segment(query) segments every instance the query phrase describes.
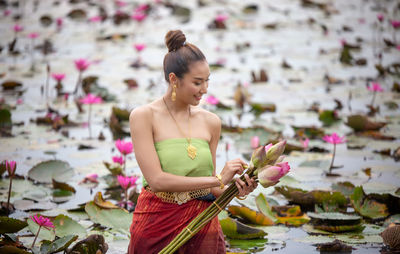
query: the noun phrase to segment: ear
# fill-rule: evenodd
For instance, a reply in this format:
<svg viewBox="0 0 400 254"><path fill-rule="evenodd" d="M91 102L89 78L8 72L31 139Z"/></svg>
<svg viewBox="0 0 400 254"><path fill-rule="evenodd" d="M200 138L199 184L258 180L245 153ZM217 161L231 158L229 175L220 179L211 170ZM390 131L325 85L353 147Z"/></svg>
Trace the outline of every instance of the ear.
<svg viewBox="0 0 400 254"><path fill-rule="evenodd" d="M171 72L170 74L169 72L169 78L170 84L177 84L178 80L178 77L174 74L176 73Z"/></svg>

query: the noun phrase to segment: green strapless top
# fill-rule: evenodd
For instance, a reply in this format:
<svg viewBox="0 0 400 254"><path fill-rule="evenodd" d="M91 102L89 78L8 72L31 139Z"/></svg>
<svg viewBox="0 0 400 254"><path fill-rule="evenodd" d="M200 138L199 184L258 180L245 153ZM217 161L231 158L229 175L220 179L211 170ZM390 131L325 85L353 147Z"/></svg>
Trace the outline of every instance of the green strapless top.
<svg viewBox="0 0 400 254"><path fill-rule="evenodd" d="M211 176L213 172L214 168L212 157L208 142L204 139L194 138L191 139L192 145L197 148L197 155L193 161L187 154L187 148L188 144L186 138L172 138L164 140L155 143L155 146L160 162L163 171L176 175L196 177L197 176ZM144 177L143 178L143 187L148 185Z"/></svg>

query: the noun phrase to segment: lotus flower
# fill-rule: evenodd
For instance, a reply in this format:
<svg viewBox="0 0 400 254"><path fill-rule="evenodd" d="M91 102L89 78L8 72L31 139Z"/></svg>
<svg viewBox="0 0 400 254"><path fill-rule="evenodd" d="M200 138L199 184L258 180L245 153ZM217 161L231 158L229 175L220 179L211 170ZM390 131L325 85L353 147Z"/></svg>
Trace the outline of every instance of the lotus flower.
<svg viewBox="0 0 400 254"><path fill-rule="evenodd" d="M139 52L145 49L146 48L146 44L141 43L138 43L134 44L135 49Z"/></svg>
<svg viewBox="0 0 400 254"><path fill-rule="evenodd" d="M286 142L285 140L277 143L275 145L269 144L258 148L253 152L250 164L250 167L261 168L267 165L274 165L285 149Z"/></svg>
<svg viewBox="0 0 400 254"><path fill-rule="evenodd" d="M74 61L75 65L75 66L80 72L84 71L90 66L90 62L86 59L81 58L79 59L78 59Z"/></svg>
<svg viewBox="0 0 400 254"><path fill-rule="evenodd" d="M280 178L284 176L290 171L290 167L288 163L289 162L281 162L279 163L278 163L273 166L267 166L262 168L258 170L258 178L261 185L266 188L276 184L279 180Z"/></svg>
<svg viewBox="0 0 400 254"><path fill-rule="evenodd" d="M335 133L331 134L333 135L327 135L323 137L323 140L334 145L333 154L331 162L329 169L329 174L330 174L333 167L333 164L335 156L336 148L336 144L346 143L345 137L340 137Z"/></svg>
<svg viewBox="0 0 400 254"><path fill-rule="evenodd" d="M41 227L45 227L46 229L53 228L54 228L54 224L48 218L36 215L32 216L29 217L39 226L38 230L36 234L33 242L31 247L32 249L34 245L39 234Z"/></svg>
<svg viewBox="0 0 400 254"><path fill-rule="evenodd" d="M4 13L3 11L4 16L9 16L11 14L11 10L7 10L9 9L5 10L4 9Z"/></svg>
<svg viewBox="0 0 400 254"><path fill-rule="evenodd" d="M213 96L214 95L210 95L206 98L206 102L209 104L213 105L217 105L219 103L219 99Z"/></svg>
<svg viewBox="0 0 400 254"><path fill-rule="evenodd" d="M396 29L400 27L400 20L391 20L390 22L393 28Z"/></svg>
<svg viewBox="0 0 400 254"><path fill-rule="evenodd" d="M254 149L258 148L260 144L260 141L258 136L253 136L251 139L250 144L251 142L251 148Z"/></svg>
<svg viewBox="0 0 400 254"><path fill-rule="evenodd" d="M331 135L325 135L323 138L323 140L329 143L334 144L339 144L344 143L346 142L345 137L341 137L336 134L338 133L334 133Z"/></svg>
<svg viewBox="0 0 400 254"><path fill-rule="evenodd" d="M308 147L309 143L309 139L308 138L304 138L306 139L303 139L300 141L304 149L306 149Z"/></svg>
<svg viewBox="0 0 400 254"><path fill-rule="evenodd" d="M90 17L89 20L90 22L94 23L98 22L102 20L102 17L100 16L92 16L94 17Z"/></svg>
<svg viewBox="0 0 400 254"><path fill-rule="evenodd" d="M383 90L379 83L375 82L372 82L370 86L367 87L368 90L375 92L382 92Z"/></svg>
<svg viewBox="0 0 400 254"><path fill-rule="evenodd" d="M382 22L384 18L384 15L382 14L377 14L377 20L378 18L379 22Z"/></svg>
<svg viewBox="0 0 400 254"><path fill-rule="evenodd" d="M118 139L119 140L116 140L115 144L117 148L121 153L121 154L126 155L132 153L133 149L133 145L132 142L126 142L122 140Z"/></svg>
<svg viewBox="0 0 400 254"><path fill-rule="evenodd" d="M57 18L56 20L56 24L58 32L60 30L61 30L63 23L63 19L62 18Z"/></svg>
<svg viewBox="0 0 400 254"><path fill-rule="evenodd" d="M50 76L58 82L61 82L65 77L66 75L63 73L54 73Z"/></svg>
<svg viewBox="0 0 400 254"><path fill-rule="evenodd" d="M215 17L215 21L219 22L223 22L228 19L228 15L222 14L220 14Z"/></svg>
<svg viewBox="0 0 400 254"><path fill-rule="evenodd" d="M130 177L128 177L121 175L119 175L118 174L117 179L122 188L125 190L129 188L131 181L130 182Z"/></svg>
<svg viewBox="0 0 400 254"><path fill-rule="evenodd" d="M39 33L33 32L31 33L29 33L28 36L29 38L34 39L38 37L39 35Z"/></svg>
<svg viewBox="0 0 400 254"><path fill-rule="evenodd" d="M102 103L102 98L89 93L86 97L80 100L81 103L84 104L97 104Z"/></svg>
<svg viewBox="0 0 400 254"><path fill-rule="evenodd" d="M136 12L130 17L133 19L139 22L143 21L147 16L145 13L141 12Z"/></svg>
<svg viewBox="0 0 400 254"><path fill-rule="evenodd" d="M124 160L122 156L113 156L112 159L114 163L117 163L121 165L121 167L124 163Z"/></svg>
<svg viewBox="0 0 400 254"><path fill-rule="evenodd" d="M14 32L17 33L22 31L23 30L23 26L17 24L16 23L13 27Z"/></svg>

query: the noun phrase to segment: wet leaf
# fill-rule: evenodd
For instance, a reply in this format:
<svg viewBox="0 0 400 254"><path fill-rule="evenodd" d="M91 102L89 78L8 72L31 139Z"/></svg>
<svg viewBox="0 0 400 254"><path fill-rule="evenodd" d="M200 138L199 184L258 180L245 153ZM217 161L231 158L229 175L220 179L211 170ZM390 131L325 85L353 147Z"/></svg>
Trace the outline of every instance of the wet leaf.
<svg viewBox="0 0 400 254"><path fill-rule="evenodd" d="M362 131L375 130L379 130L387 124L386 122L375 122L370 120L367 116L361 115L350 115L352 116L348 116L346 125L347 125L357 132Z"/></svg>
<svg viewBox="0 0 400 254"><path fill-rule="evenodd" d="M27 211L39 211L48 210L56 208L56 204L49 201L45 201L35 202L31 200L26 200L22 199L24 200L17 200L13 203L15 208L18 210Z"/></svg>
<svg viewBox="0 0 400 254"><path fill-rule="evenodd" d="M43 242L40 247L40 252L43 253L55 253L60 252L67 249L78 237L77 235L67 235L52 242L47 240L43 241Z"/></svg>
<svg viewBox="0 0 400 254"><path fill-rule="evenodd" d="M388 136L383 134L378 131L365 131L357 133L358 136L371 138L377 140L395 140L396 138L392 136Z"/></svg>
<svg viewBox="0 0 400 254"><path fill-rule="evenodd" d="M6 246L1 246L0 249L0 253L4 253L21 254L31 254L31 252L29 252L17 247L9 245L4 245Z"/></svg>
<svg viewBox="0 0 400 254"><path fill-rule="evenodd" d="M300 206L294 205L289 205L285 206L273 206L272 208L273 212L275 212L279 223L292 226L300 226L310 221L310 219L307 215L302 212Z"/></svg>
<svg viewBox="0 0 400 254"><path fill-rule="evenodd" d="M295 130L297 136L301 136L305 135L307 137L311 139L318 139L322 138L325 134L325 133L324 129L315 127L313 126L309 127L305 126L301 127L302 126L292 126L294 125L290 126Z"/></svg>
<svg viewBox="0 0 400 254"><path fill-rule="evenodd" d="M10 233L15 233L22 229L28 225L25 221L22 221L17 219L11 218L4 216L0 216L0 232L1 234Z"/></svg>
<svg viewBox="0 0 400 254"><path fill-rule="evenodd" d="M59 182L53 179L52 180L53 188L56 189L58 189L68 191L74 193L76 192L75 188L74 188L71 186L64 182Z"/></svg>
<svg viewBox="0 0 400 254"><path fill-rule="evenodd" d="M53 20L51 16L47 15L44 15L40 17L40 22L43 27L47 27L51 25L53 22Z"/></svg>
<svg viewBox="0 0 400 254"><path fill-rule="evenodd" d="M96 235L91 235L85 239L80 241L74 245L71 249L68 249L66 253L69 254L82 253L89 254L93 254L106 253L108 249L108 245L105 241L103 236L95 234Z"/></svg>
<svg viewBox="0 0 400 254"><path fill-rule="evenodd" d="M248 240L232 239L228 239L229 246L232 248L238 248L243 250L256 251L256 252L260 251L264 249L266 244L268 241L268 239L254 239Z"/></svg>
<svg viewBox="0 0 400 254"><path fill-rule="evenodd" d="M272 211L264 194L260 193L256 198L256 204L258 209L263 215L267 217L274 223L278 222L276 217Z"/></svg>
<svg viewBox="0 0 400 254"><path fill-rule="evenodd" d="M102 208L109 209L117 208L117 209L121 208L108 201L104 200L101 192L97 192L94 198L94 203L98 206Z"/></svg>
<svg viewBox="0 0 400 254"><path fill-rule="evenodd" d="M17 88L22 87L22 83L21 83L17 81L7 80L2 83L2 86L3 90L15 90Z"/></svg>
<svg viewBox="0 0 400 254"><path fill-rule="evenodd" d="M351 202L356 212L365 217L372 219L381 219L386 217L389 215L387 207L385 204L380 203L365 196L362 186L357 186L354 190L353 194L350 196Z"/></svg>
<svg viewBox="0 0 400 254"><path fill-rule="evenodd" d="M275 112L276 110L276 105L272 103L266 103L268 104L262 103L264 104L258 103L252 103L250 104L251 108L250 112L254 112L255 115L258 116L265 112Z"/></svg>
<svg viewBox="0 0 400 254"><path fill-rule="evenodd" d="M341 192L343 194L347 197L349 196L353 193L354 189L355 186L350 182L346 181L347 182L343 182L333 183L332 186L332 190Z"/></svg>
<svg viewBox="0 0 400 254"><path fill-rule="evenodd" d="M317 250L318 250L322 253L351 253L353 248L352 247L347 245L336 239L334 241L330 243L326 243L318 244L317 246Z"/></svg>
<svg viewBox="0 0 400 254"><path fill-rule="evenodd" d="M353 56L352 56L349 48L344 46L342 49L340 56L340 62L341 62L345 64L352 65L353 60Z"/></svg>
<svg viewBox="0 0 400 254"><path fill-rule="evenodd" d="M231 206L227 209L232 215L241 217L242 218L254 224L259 225L266 225L264 226L270 225L274 225L274 221L270 218L266 216L259 212L257 212L246 207L235 206Z"/></svg>
<svg viewBox="0 0 400 254"><path fill-rule="evenodd" d="M74 175L74 171L67 162L58 160L47 160L49 161L44 161L36 165L28 171L28 176L35 181L43 183L52 183L52 179L55 179L57 181L67 181Z"/></svg>
<svg viewBox="0 0 400 254"><path fill-rule="evenodd" d="M66 15L70 18L77 21L85 21L87 19L87 15L85 11L80 9L76 9L72 10Z"/></svg>
<svg viewBox="0 0 400 254"><path fill-rule="evenodd" d="M86 234L86 229L81 225L77 222L75 221L71 218L65 215L61 214L56 217L55 218L53 222L54 223L56 235L59 237L65 237L69 235L76 235L80 237L85 236Z"/></svg>
<svg viewBox="0 0 400 254"><path fill-rule="evenodd" d="M319 112L319 119L323 124L325 126L329 126L333 124L339 120L340 120L337 115L337 112L334 110L321 110L323 111Z"/></svg>
<svg viewBox="0 0 400 254"><path fill-rule="evenodd" d="M126 210L122 209L104 209L98 206L92 201L86 204L85 209L90 218L93 222L98 223L104 226L112 228L120 232L129 235L129 228L132 221L132 214L129 214Z"/></svg>
<svg viewBox="0 0 400 254"><path fill-rule="evenodd" d="M386 219L384 223L384 226L387 227L391 224L393 223L400 224L400 214L395 214L391 216Z"/></svg>
<svg viewBox="0 0 400 254"><path fill-rule="evenodd" d="M228 216L224 210L219 217L220 224L224 234L229 238L234 239L252 239L263 238L267 233L260 229L248 226L229 217Z"/></svg>
<svg viewBox="0 0 400 254"><path fill-rule="evenodd" d="M2 161L0 164L0 177L2 177L3 173L6 172L6 166L5 161Z"/></svg>

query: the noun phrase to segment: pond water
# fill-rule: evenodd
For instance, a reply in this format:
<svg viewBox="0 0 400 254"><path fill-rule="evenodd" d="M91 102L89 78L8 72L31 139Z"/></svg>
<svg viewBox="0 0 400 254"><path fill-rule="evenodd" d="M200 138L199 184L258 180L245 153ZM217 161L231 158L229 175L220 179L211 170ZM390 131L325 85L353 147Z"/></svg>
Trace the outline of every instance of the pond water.
<svg viewBox="0 0 400 254"><path fill-rule="evenodd" d="M108 123L113 106L129 110L161 97L167 86L163 79L162 60L167 50L164 45L164 34L171 29L181 29L189 42L194 43L204 52L210 64L221 63L221 68L212 68L208 92L234 110L221 110L202 101L201 106L218 114L224 124L243 128L261 126L280 132L292 145L302 146L292 126L314 127L321 128L328 134L335 132L347 138L347 144L339 144L336 148L335 165L343 167L333 170L339 177L326 177L324 173L329 169L333 147L319 138L310 140L309 147L325 148L328 152L294 151L285 158L291 165L290 179L279 183L300 187L305 190L330 190L333 183L349 181L366 189L394 190L400 187L400 164L391 157L373 152L388 149L392 152L400 146L400 111L386 107L386 102L400 103L399 93L391 90L394 83L399 83L399 74L379 76L375 65L388 66L400 60L400 50L385 45L381 38L400 41L400 32L391 27L389 20L400 20L400 8L397 1L340 0L334 1L295 1L291 0L273 1L166 1L172 5L186 7L174 13L163 1L126 1L126 6L118 7L111 1L21 1L2 1L0 19L0 83L10 80L22 82L22 89L1 91L1 98L12 107L12 137L0 137L0 160L17 160L17 174L23 176L35 165L43 161L55 159L68 162L76 174L67 182L77 190L73 199L56 207L60 210L66 210L92 200L97 191L103 191L107 187L105 178L110 173L103 163L118 154ZM46 82L46 63L50 65L51 73L66 73L63 83L65 91L72 92L79 76L73 61L84 57L92 63L82 77L97 76L97 84L115 96L116 100L92 106L91 131L93 139L89 139L87 104L81 114L72 100L56 99L55 81L50 78L49 100L50 106L79 124L74 127L64 127L59 131L35 123L36 118L46 115L46 99L43 92ZM303 228L282 227L267 236L268 244L249 251L260 253L318 253L315 244L325 242L327 238L312 238ZM367 137L356 136L351 128L345 124L347 117L354 114L366 115L373 95L367 88L371 81L379 82L384 91L377 94L374 102L381 110L370 119L388 123L380 132L393 140L378 140ZM238 157L245 158L245 154L251 152L250 139L254 133L242 134L223 132L217 151L217 168L221 170L226 160ZM245 85L253 103L274 103L277 111L264 113L256 117L247 104L242 111L235 106L234 94L237 84ZM140 22L131 19L119 25L114 24L111 17L117 10L131 14L140 3L148 3L151 7L147 18ZM309 110L314 103L321 110L332 110L337 106L335 99L344 107L336 112L341 120L330 126L323 126L316 113ZM345 65L339 61L343 39L349 44L360 45L361 49L352 51L353 58L367 60L365 65ZM121 253L126 250L128 242L127 236L106 235L110 253ZM355 246L353 253L379 253L383 246L382 239L375 237L372 242ZM89 173L98 173L101 185L91 190L78 184ZM226 29L208 29L214 18L220 14L227 15ZM260 187L250 198L261 192L269 195L282 205L287 203L286 199L271 188L263 191ZM51 41L55 51L44 56L39 49L32 50L32 45L39 46L47 39ZM134 156L127 156L127 174L141 175ZM257 83L252 81L251 72L259 73L262 68L268 73L268 81ZM101 5L110 17L103 22L89 22L88 18L97 16ZM74 9L84 10L87 16L80 20L67 16ZM12 58L8 45L16 35L17 41L15 48L21 53ZM124 79L135 79L139 87L131 89L124 83ZM132 46L137 43L146 43L146 48L139 53ZM40 20L44 16L51 17L52 23L46 27ZM274 136L263 133L260 137L260 143L266 142ZM328 84L325 75L341 81L339 84ZM15 24L23 25L23 31L16 33L12 29ZM14 218L25 219L28 213L15 213ZM139 68L130 67L139 58L143 66ZM6 201L6 188L1 188L1 200ZM56 18L62 18L63 25L57 30ZM92 149L78 150L79 145L91 146ZM28 34L36 32L39 36L32 40ZM376 16L381 13L385 21L379 22ZM362 171L371 167L370 177ZM358 144L363 149L349 149ZM283 61L292 67L282 68ZM225 148L227 143L232 147L226 152ZM257 10L249 9L250 5L257 6ZM104 140L96 139L102 133ZM32 236L23 241L32 242ZM381 61L377 56L380 51L382 55ZM19 198L12 196L12 203ZM189 11L191 15L179 15ZM1 181L8 184L8 178ZM31 70L32 60L35 68Z"/></svg>

